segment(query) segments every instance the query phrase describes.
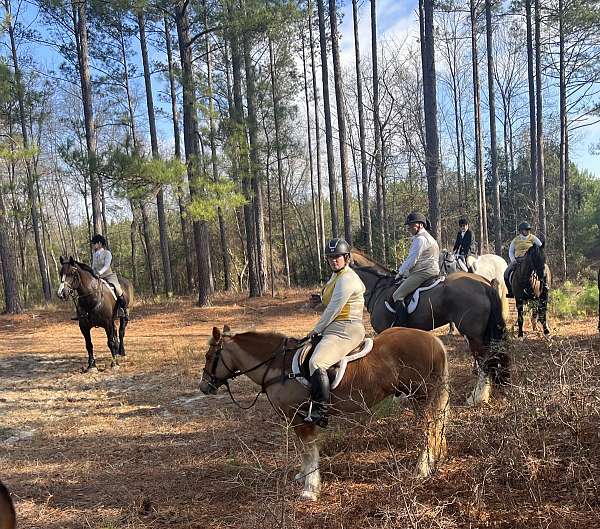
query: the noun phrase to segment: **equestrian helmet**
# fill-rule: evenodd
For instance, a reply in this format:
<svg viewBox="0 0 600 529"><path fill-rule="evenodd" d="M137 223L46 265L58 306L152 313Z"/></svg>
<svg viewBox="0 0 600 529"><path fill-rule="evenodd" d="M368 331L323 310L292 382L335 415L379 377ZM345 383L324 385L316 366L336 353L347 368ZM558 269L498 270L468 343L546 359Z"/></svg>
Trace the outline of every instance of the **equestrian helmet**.
<svg viewBox="0 0 600 529"><path fill-rule="evenodd" d="M461 226L464 226L469 224L469 223L468 219L464 218L460 218L458 223L460 227Z"/></svg>
<svg viewBox="0 0 600 529"><path fill-rule="evenodd" d="M405 225L409 225L415 223L420 223L424 225L424 226L427 225L427 221L426 216L419 212L412 212L407 216L406 220Z"/></svg>
<svg viewBox="0 0 600 529"><path fill-rule="evenodd" d="M350 246L346 240L342 238L334 238L328 242L325 248L325 256L334 256L345 255L350 254L351 251Z"/></svg>
<svg viewBox="0 0 600 529"><path fill-rule="evenodd" d="M520 231L527 230L531 230L532 228L529 222L524 221L519 224L518 230Z"/></svg>
<svg viewBox="0 0 600 529"><path fill-rule="evenodd" d="M102 246L106 247L107 243L105 238L104 236L100 234L97 234L93 236L91 240L91 244L99 243L103 245Z"/></svg>

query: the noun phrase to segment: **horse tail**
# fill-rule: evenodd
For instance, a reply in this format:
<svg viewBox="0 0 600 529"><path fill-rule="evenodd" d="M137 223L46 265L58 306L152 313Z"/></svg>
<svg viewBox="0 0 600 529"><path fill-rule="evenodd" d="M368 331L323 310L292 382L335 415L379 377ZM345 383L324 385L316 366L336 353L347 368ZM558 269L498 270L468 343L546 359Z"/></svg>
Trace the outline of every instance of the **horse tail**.
<svg viewBox="0 0 600 529"><path fill-rule="evenodd" d="M492 374L496 383L500 384L504 384L508 382L509 372L509 357L503 343L506 339L507 335L506 323L503 314L503 306L501 301L497 279L492 279L490 288L486 288L486 294L490 303L490 310L484 340L484 344L488 350L486 361L487 369L484 370Z"/></svg>
<svg viewBox="0 0 600 529"><path fill-rule="evenodd" d="M0 481L0 529L14 529L16 526L16 517L14 507L9 493L5 486Z"/></svg>

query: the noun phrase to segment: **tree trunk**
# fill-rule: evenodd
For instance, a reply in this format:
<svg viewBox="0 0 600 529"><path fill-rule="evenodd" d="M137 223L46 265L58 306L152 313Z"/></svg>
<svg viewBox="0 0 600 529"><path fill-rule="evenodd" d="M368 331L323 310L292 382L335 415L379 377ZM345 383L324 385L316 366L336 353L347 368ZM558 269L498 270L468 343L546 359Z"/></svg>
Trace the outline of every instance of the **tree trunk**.
<svg viewBox="0 0 600 529"><path fill-rule="evenodd" d="M210 134L209 138L211 151L211 164L213 181L217 184L219 179L218 173L216 138L215 116L212 83L212 50L209 33L207 33L205 40L205 44L207 71L207 87L208 91L207 95L208 103L209 128ZM221 251L221 256L223 265L224 281L224 286L226 291L232 290L231 269L224 216L220 205L217 210ZM204 20L204 29L208 32L208 17L206 0L203 0Z"/></svg>
<svg viewBox="0 0 600 529"><path fill-rule="evenodd" d="M146 250L146 259L153 295L158 294L158 288L152 255L152 249L150 233L150 216L148 212L148 205L142 200L141 204L142 220L142 224L141 224L144 246Z"/></svg>
<svg viewBox="0 0 600 529"><path fill-rule="evenodd" d="M439 142L437 122L436 81L434 43L433 10L433 0L420 0L420 12L423 31L421 44L422 56L424 106L426 143L425 148L425 162L428 185L429 215L431 223L431 233L434 238L439 238L441 234L441 225L439 187Z"/></svg>
<svg viewBox="0 0 600 529"><path fill-rule="evenodd" d="M567 277L566 246L565 221L565 203L567 160L566 142L567 134L567 101L565 71L565 55L564 14L564 0L559 0L559 88L560 110L560 163L559 206L559 242L560 274L565 281Z"/></svg>
<svg viewBox="0 0 600 529"><path fill-rule="evenodd" d="M137 221L135 206L134 202L131 199L129 202L132 214L132 219L130 225L130 234L131 256L131 264L134 288L137 290L142 289L138 279L136 259L136 237L138 228Z"/></svg>
<svg viewBox="0 0 600 529"><path fill-rule="evenodd" d="M537 170L537 150L536 111L534 63L533 40L533 30L531 8L532 0L525 0L526 16L526 29L527 51L528 73L529 120L530 126L530 155L531 185L531 198L534 209L534 213L537 217L538 201Z"/></svg>
<svg viewBox="0 0 600 529"><path fill-rule="evenodd" d="M202 190L199 180L199 162L200 158L199 137L199 130L196 110L197 106L196 89L193 72L192 49L189 33L189 22L187 10L188 4L187 0L181 0L174 5L182 70L184 141L191 199L202 196ZM208 305L210 301L210 273L209 258L210 250L207 221L203 220L193 220L193 229L198 271L198 302L200 306Z"/></svg>
<svg viewBox="0 0 600 529"><path fill-rule="evenodd" d="M267 273L265 239L263 197L261 177L261 164L259 156L259 146L257 130L256 105L255 72L251 57L251 40L249 31L244 31L242 40L246 79L247 124L250 147L250 176L252 184L254 217L255 239L257 262L256 260L259 292L261 296L267 287Z"/></svg>
<svg viewBox="0 0 600 529"><path fill-rule="evenodd" d="M377 255L385 264L386 260L386 228L384 220L383 181L382 159L381 148L381 128L379 110L379 87L378 64L377 29L376 4L376 0L371 0L371 44L372 56L373 86L373 119L375 151L374 156L375 161L376 191L377 223L376 229L377 239Z"/></svg>
<svg viewBox="0 0 600 529"><path fill-rule="evenodd" d="M365 128L363 99L362 76L360 58L360 47L358 25L358 19L357 0L352 0L355 58L357 86L359 129L359 136L361 167L362 195L362 201L364 236L367 252L373 256L372 232L369 195L368 169L366 154Z"/></svg>
<svg viewBox="0 0 600 529"><path fill-rule="evenodd" d="M0 188L0 260L2 271L4 291L5 307L5 313L16 314L22 312L17 281L15 259L11 241L9 236L10 228L8 221L2 188Z"/></svg>
<svg viewBox="0 0 600 529"><path fill-rule="evenodd" d="M475 132L475 161L479 232L480 252L484 253L487 246L487 221L486 202L485 185L483 174L482 138L481 127L481 108L480 99L477 39L477 16L475 0L470 0L471 40L472 57L473 85L474 122Z"/></svg>
<svg viewBox="0 0 600 529"><path fill-rule="evenodd" d="M541 70L541 44L540 29L541 23L540 0L535 0L535 35L536 57L536 122L537 166L537 172L539 227L539 233L544 241L547 235L546 224L545 186L544 165L544 148L543 125L542 77Z"/></svg>
<svg viewBox="0 0 600 529"><path fill-rule="evenodd" d="M319 241L320 249L324 249L325 243L324 211L322 191L321 156L320 131L319 107L319 95L317 82L314 47L312 20L312 7L311 0L308 0L308 20L311 56L311 62L312 82L314 101L315 131L316 156L317 172L317 188L318 202L319 224L319 233L320 237ZM322 276L323 271L324 261L320 260L319 264L320 276Z"/></svg>
<svg viewBox="0 0 600 529"><path fill-rule="evenodd" d="M344 95L342 81L342 75L340 61L338 25L336 7L336 0L329 0L329 9L331 33L335 89L339 140L340 156L340 166L342 185L343 211L344 213L344 230L345 238L350 245L352 245L352 228L351 207L352 197L349 182L349 169L347 149L347 136L344 105Z"/></svg>
<svg viewBox="0 0 600 529"><path fill-rule="evenodd" d="M146 39L144 13L140 8L137 13L145 87L147 108L151 142L152 155L154 159L159 159L158 142L151 80ZM159 235L164 278L164 290L167 297L172 297L173 293L173 283L170 256L168 227L167 223L164 200L164 191L161 185L156 197L159 228Z"/></svg>
<svg viewBox="0 0 600 529"><path fill-rule="evenodd" d="M177 96L175 84L175 76L172 52L171 33L168 22L167 15L164 16L165 38L167 51L169 83L173 126L174 146L174 152L177 160L181 160L181 153L180 134ZM193 288L193 269L192 256L190 252L190 238L188 234L188 222L185 215L184 192L183 186L177 192L179 215L186 266L187 289L191 292Z"/></svg>
<svg viewBox="0 0 600 529"><path fill-rule="evenodd" d="M323 107L325 118L325 125L328 173L329 182L331 220L332 231L331 236L334 238L339 236L339 223L337 209L337 181L335 171L335 164L333 148L333 142L329 93L329 81L327 51L327 43L325 29L324 0L317 0L319 27L320 46L323 92Z"/></svg>
<svg viewBox="0 0 600 529"><path fill-rule="evenodd" d="M100 189L96 167L96 152L97 146L95 125L93 113L92 90L89 62L88 37L86 15L86 0L76 2L73 0L72 3L75 16L75 32L77 39L77 50L84 117L85 130L91 195L93 231L98 234L103 233L101 214L101 198Z"/></svg>
<svg viewBox="0 0 600 529"><path fill-rule="evenodd" d="M502 239L500 209L500 184L498 174L497 140L496 129L495 93L494 76L493 47L493 34L491 12L491 0L485 0L486 22L487 59L488 77L489 120L490 124L490 148L493 196L494 224L495 254L502 255Z"/></svg>

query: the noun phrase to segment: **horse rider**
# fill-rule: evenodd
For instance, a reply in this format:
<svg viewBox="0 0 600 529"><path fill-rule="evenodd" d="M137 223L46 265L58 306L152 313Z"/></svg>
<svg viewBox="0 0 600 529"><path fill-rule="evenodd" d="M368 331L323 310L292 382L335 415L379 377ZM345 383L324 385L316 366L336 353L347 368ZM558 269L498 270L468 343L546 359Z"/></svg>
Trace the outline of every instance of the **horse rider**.
<svg viewBox="0 0 600 529"><path fill-rule="evenodd" d="M534 245L541 247L542 243L540 239L531 233L532 227L528 222L525 221L520 223L518 229L519 233L511 242L509 249L510 264L506 269L504 273L504 278L508 291L507 297L513 297L510 279L510 275L514 270L518 262L522 260L529 249Z"/></svg>
<svg viewBox="0 0 600 529"><path fill-rule="evenodd" d="M470 273L473 269L472 267L476 260L474 248L475 246L472 229L470 231L468 219L462 217L459 221L459 229L453 249L453 253L459 258L462 258L467 268Z"/></svg>
<svg viewBox="0 0 600 529"><path fill-rule="evenodd" d="M332 271L331 277L322 289L321 300L326 308L317 324L309 334L310 337L322 335L309 361L311 389L311 402L308 415L303 422L313 423L323 428L327 427L330 386L327 369L341 360L364 340L365 330L363 323L364 296L365 286L357 274L350 268L351 252L350 246L343 238L334 238L327 243L324 254Z"/></svg>
<svg viewBox="0 0 600 529"><path fill-rule="evenodd" d="M407 326L408 314L404 301L407 296L413 292L426 281L439 275L440 271L439 264L439 247L436 241L427 230L431 225L423 214L418 212L412 212L407 217L405 224L412 236L412 243L407 257L397 272L396 281L402 281L389 300L385 302L389 311L397 313L393 326Z"/></svg>
<svg viewBox="0 0 600 529"><path fill-rule="evenodd" d="M124 298L122 289L119 282L116 274L111 270L112 254L107 248L107 243L105 237L99 234L95 234L91 240L94 250L92 268L98 277L113 285L117 296L118 316L127 319L129 318L127 304Z"/></svg>

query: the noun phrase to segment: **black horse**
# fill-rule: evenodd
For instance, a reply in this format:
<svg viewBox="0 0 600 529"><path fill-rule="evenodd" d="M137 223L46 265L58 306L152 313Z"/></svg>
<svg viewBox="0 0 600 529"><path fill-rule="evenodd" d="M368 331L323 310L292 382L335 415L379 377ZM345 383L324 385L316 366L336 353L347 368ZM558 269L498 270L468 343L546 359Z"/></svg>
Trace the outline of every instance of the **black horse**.
<svg viewBox="0 0 600 529"><path fill-rule="evenodd" d="M518 259L510 280L518 314L518 336L523 338L523 310L525 304L531 302L533 311L532 316L532 324L535 328L536 318L542 325L544 334L548 335L550 331L547 324L547 307L549 291L551 284L551 272L546 263L544 246L533 245L522 258Z"/></svg>
<svg viewBox="0 0 600 529"><path fill-rule="evenodd" d="M125 356L124 337L128 319L117 315L118 305L111 288L103 281L96 276L94 272L88 265L75 261L71 256L68 261L61 256L60 261L62 265L60 275L61 282L57 294L60 299L67 300L70 294L76 298L77 312L80 329L85 339L88 356L88 370L96 367L91 336L91 327L103 327L106 333L108 344L112 356L111 367L118 366L118 356ZM133 300L133 288L126 278L118 277L127 305L131 304ZM118 339L115 323L116 319L120 320Z"/></svg>

